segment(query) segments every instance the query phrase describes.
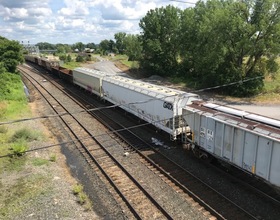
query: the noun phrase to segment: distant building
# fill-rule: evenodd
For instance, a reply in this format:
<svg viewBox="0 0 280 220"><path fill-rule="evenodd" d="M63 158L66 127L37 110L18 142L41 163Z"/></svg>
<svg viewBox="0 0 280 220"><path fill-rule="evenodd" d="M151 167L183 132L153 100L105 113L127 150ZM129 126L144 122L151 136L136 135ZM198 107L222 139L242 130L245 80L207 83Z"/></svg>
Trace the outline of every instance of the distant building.
<svg viewBox="0 0 280 220"><path fill-rule="evenodd" d="M85 51L87 53L93 53L94 51L94 49L89 48L85 48L84 52Z"/></svg>
<svg viewBox="0 0 280 220"><path fill-rule="evenodd" d="M115 53L111 53L113 52L109 53L108 52L108 56L114 57L115 55Z"/></svg>

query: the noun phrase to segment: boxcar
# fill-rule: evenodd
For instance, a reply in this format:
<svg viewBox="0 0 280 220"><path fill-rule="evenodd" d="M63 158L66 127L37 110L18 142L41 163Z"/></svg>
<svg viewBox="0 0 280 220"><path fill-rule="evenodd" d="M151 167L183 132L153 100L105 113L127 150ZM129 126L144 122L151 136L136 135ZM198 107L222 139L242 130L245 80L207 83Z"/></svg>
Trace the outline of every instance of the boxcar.
<svg viewBox="0 0 280 220"><path fill-rule="evenodd" d="M249 114L242 111L229 108L230 114L206 107L208 105L194 103L184 108L183 112L184 118L190 127L193 133L193 137L192 141L195 146L200 148L216 157L264 179L270 183L279 187L280 185L280 131L278 128L241 117L234 116L240 114L244 115Z"/></svg>

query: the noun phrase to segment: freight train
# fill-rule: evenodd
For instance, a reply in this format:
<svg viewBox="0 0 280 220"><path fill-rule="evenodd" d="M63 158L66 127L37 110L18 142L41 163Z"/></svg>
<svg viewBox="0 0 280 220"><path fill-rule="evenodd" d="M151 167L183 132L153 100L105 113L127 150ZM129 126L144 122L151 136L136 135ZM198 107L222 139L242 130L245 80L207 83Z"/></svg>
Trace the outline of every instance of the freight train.
<svg viewBox="0 0 280 220"><path fill-rule="evenodd" d="M77 68L72 71L64 68L60 67L58 61L50 61L38 57L30 56L25 56L26 61L34 63L44 68L54 74L70 83L77 85L87 90L105 100L117 105L126 111L154 125L155 127L164 131L170 136L172 140L180 140L197 154L202 157L206 156L210 156L229 164L262 179L266 182L280 188L280 121L255 114L219 105L201 100L197 94L185 92L148 83L142 81L105 73L100 71L84 68Z"/></svg>

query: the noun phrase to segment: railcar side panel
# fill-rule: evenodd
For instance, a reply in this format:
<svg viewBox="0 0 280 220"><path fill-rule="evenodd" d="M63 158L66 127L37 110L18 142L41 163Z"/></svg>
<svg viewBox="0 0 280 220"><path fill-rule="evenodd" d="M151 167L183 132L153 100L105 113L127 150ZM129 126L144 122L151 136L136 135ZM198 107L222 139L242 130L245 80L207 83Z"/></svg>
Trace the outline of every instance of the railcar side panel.
<svg viewBox="0 0 280 220"><path fill-rule="evenodd" d="M271 156L273 141L268 139L264 137L259 137L257 149L256 168L256 173L257 175L262 177L262 178L266 179L269 171L269 162L268 158L272 157Z"/></svg>
<svg viewBox="0 0 280 220"><path fill-rule="evenodd" d="M245 134L245 131L241 129L236 129L234 130L233 145L233 160L232 158L233 163L240 167L242 167L243 153L243 146Z"/></svg>
<svg viewBox="0 0 280 220"><path fill-rule="evenodd" d="M214 147L215 149L214 141L215 127L216 125L215 120L211 119L213 118L208 117L207 120L207 127L208 127L206 132L207 148L208 152L214 153Z"/></svg>
<svg viewBox="0 0 280 220"><path fill-rule="evenodd" d="M256 153L257 139L258 138L256 135L249 132L245 132L245 139L243 144L244 144L244 151L243 155L242 168L250 172L254 173L255 169L255 163L254 165Z"/></svg>
<svg viewBox="0 0 280 220"><path fill-rule="evenodd" d="M103 75L101 74L97 74L96 72L87 70L86 71L82 68L77 68L73 70L73 83L83 88L88 91L97 95L100 97L104 96L103 95L103 93L101 90L102 83L102 79Z"/></svg>
<svg viewBox="0 0 280 220"><path fill-rule="evenodd" d="M214 154L220 157L222 157L222 146L223 142L224 128L224 124L220 123L221 122L216 122L215 131L214 141L215 145L214 150Z"/></svg>
<svg viewBox="0 0 280 220"><path fill-rule="evenodd" d="M130 89L117 84L112 83L109 81L103 80L102 88L104 93L104 98L109 101L115 104L121 104L120 107L140 118L151 123L155 125L161 129L171 134L174 132L172 127L172 123L170 119L174 119L174 114L172 110L163 107L165 100L161 100L153 99L149 95L141 93L141 91L130 90Z"/></svg>
<svg viewBox="0 0 280 220"><path fill-rule="evenodd" d="M187 107L183 111L184 116L193 133L193 143L205 151L220 159L230 163L244 170L262 178L275 185L280 186L280 131L276 129L263 127L256 127L258 126L255 122L251 122L246 119L239 118L235 116L228 116L223 113L216 113L204 111L200 108L196 109ZM214 151L212 148L213 145Z"/></svg>
<svg viewBox="0 0 280 220"><path fill-rule="evenodd" d="M269 171L269 176L268 178L271 183L276 185L280 186L280 142L274 142L273 147L271 158L271 163Z"/></svg>

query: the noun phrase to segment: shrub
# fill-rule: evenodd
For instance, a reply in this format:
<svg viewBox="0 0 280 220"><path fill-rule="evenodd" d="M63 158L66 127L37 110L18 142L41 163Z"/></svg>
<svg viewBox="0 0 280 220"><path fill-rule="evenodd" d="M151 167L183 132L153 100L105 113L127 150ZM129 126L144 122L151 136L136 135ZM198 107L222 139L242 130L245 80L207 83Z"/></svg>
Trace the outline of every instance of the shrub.
<svg viewBox="0 0 280 220"><path fill-rule="evenodd" d="M3 133L7 133L8 129L8 128L4 126L0 126L0 133L5 134Z"/></svg>
<svg viewBox="0 0 280 220"><path fill-rule="evenodd" d="M76 62L84 62L84 57L79 55L76 57Z"/></svg>
<svg viewBox="0 0 280 220"><path fill-rule="evenodd" d="M27 143L24 141L19 141L21 142L17 142L13 144L11 149L13 154L16 156L19 156L17 157L24 155L24 154L28 149Z"/></svg>
<svg viewBox="0 0 280 220"><path fill-rule="evenodd" d="M84 192L80 192L82 193L79 193L78 199L78 203L82 205L85 204L88 199L86 194Z"/></svg>
<svg viewBox="0 0 280 220"><path fill-rule="evenodd" d="M56 162L56 158L57 159L55 154L53 154L51 155L49 160L52 162Z"/></svg>
<svg viewBox="0 0 280 220"><path fill-rule="evenodd" d="M74 195L80 194L82 192L83 188L84 187L80 184L76 184L73 188L73 191Z"/></svg>
<svg viewBox="0 0 280 220"><path fill-rule="evenodd" d="M39 140L40 136L41 135L37 132L29 130L31 129L26 128L22 128L22 129L17 130L11 138L11 142L16 141L21 139L23 140L30 141L35 140Z"/></svg>

